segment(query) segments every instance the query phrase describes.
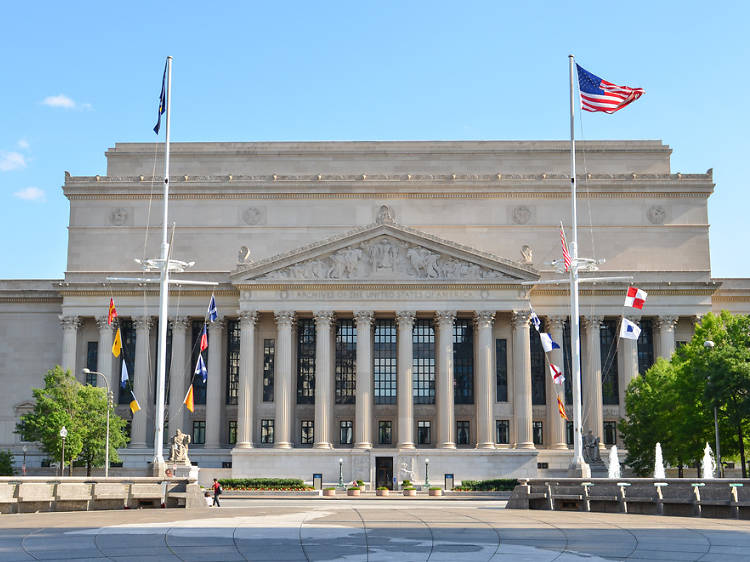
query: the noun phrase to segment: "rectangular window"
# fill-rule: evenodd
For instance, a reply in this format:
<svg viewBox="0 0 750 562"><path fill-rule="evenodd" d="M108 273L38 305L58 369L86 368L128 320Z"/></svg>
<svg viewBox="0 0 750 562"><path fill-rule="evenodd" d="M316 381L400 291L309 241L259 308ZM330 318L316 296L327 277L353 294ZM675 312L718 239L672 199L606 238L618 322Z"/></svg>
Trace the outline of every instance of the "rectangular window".
<svg viewBox="0 0 750 562"><path fill-rule="evenodd" d="M396 404L397 400L397 330L395 321L379 319L375 321L373 355L374 399L375 404Z"/></svg>
<svg viewBox="0 0 750 562"><path fill-rule="evenodd" d="M602 324L600 330L600 346L601 368L602 390L602 399L604 405L618 405L619 401L617 335L618 321L611 319L605 319Z"/></svg>
<svg viewBox="0 0 750 562"><path fill-rule="evenodd" d="M496 443L501 444L509 444L509 420L496 420Z"/></svg>
<svg viewBox="0 0 750 562"><path fill-rule="evenodd" d="M609 445L615 445L617 440L617 421L603 421L603 430L604 444Z"/></svg>
<svg viewBox="0 0 750 562"><path fill-rule="evenodd" d="M274 402L274 371L275 349L275 339L264 339L263 356L263 402Z"/></svg>
<svg viewBox="0 0 750 562"><path fill-rule="evenodd" d="M230 420L228 423L228 444L232 445L236 444L237 440L237 420Z"/></svg>
<svg viewBox="0 0 750 562"><path fill-rule="evenodd" d="M543 445L543 421L533 421L532 426L533 441L534 445Z"/></svg>
<svg viewBox="0 0 750 562"><path fill-rule="evenodd" d="M412 335L413 353L413 404L435 404L435 334L432 321L428 319L417 319L414 324Z"/></svg>
<svg viewBox="0 0 750 562"><path fill-rule="evenodd" d="M344 420L340 422L340 444L345 445L351 445L353 441L353 422L350 420Z"/></svg>
<svg viewBox="0 0 750 562"><path fill-rule="evenodd" d="M474 377L473 369L474 365L474 332L472 320L457 318L453 326L453 351L454 373L454 404L474 404L474 399L473 387Z"/></svg>
<svg viewBox="0 0 750 562"><path fill-rule="evenodd" d="M301 445L312 445L314 442L314 422L311 420L302 420L301 423Z"/></svg>
<svg viewBox="0 0 750 562"><path fill-rule="evenodd" d="M98 353L98 341L91 341L87 343L86 367L91 371L97 371ZM89 372L86 376L85 384L92 386L97 386L97 375Z"/></svg>
<svg viewBox="0 0 750 562"><path fill-rule="evenodd" d="M205 444L205 438L206 422L202 420L193 420L192 443L195 444Z"/></svg>
<svg viewBox="0 0 750 562"><path fill-rule="evenodd" d="M533 326L529 327L530 335L531 380L532 400L532 404L537 405L546 405L546 373L545 354L539 334ZM542 332L544 329L544 322L542 322Z"/></svg>
<svg viewBox="0 0 750 562"><path fill-rule="evenodd" d="M261 419L261 435L260 442L263 444L274 444L274 419Z"/></svg>
<svg viewBox="0 0 750 562"><path fill-rule="evenodd" d="M316 333L313 319L299 319L297 326L297 404L314 404L315 377L315 359Z"/></svg>
<svg viewBox="0 0 750 562"><path fill-rule="evenodd" d="M470 445L470 421L456 421L456 445Z"/></svg>
<svg viewBox="0 0 750 562"><path fill-rule="evenodd" d="M641 375L645 373L654 363L653 325L651 319L641 319L640 323L641 331L640 335L637 341L638 357L638 368Z"/></svg>
<svg viewBox="0 0 750 562"><path fill-rule="evenodd" d="M131 390L133 389L134 371L134 364L136 349L136 342L134 325L132 319L126 319L118 318L117 321L121 332L122 348L120 359L117 363L118 366L115 380L120 381L122 370L122 363L125 362L128 373L128 380L124 389L120 384L116 385L119 390L118 395L118 404L129 404L132 399Z"/></svg>
<svg viewBox="0 0 750 562"><path fill-rule="evenodd" d="M507 357L507 339L496 339L496 396L496 402L508 402L508 380Z"/></svg>
<svg viewBox="0 0 750 562"><path fill-rule="evenodd" d="M566 443L570 446L574 445L574 426L572 421L566 421Z"/></svg>
<svg viewBox="0 0 750 562"><path fill-rule="evenodd" d="M424 445L431 444L431 421L421 420L417 422L417 443L420 445Z"/></svg>
<svg viewBox="0 0 750 562"><path fill-rule="evenodd" d="M211 348L209 340L209 348L200 352L200 340L204 325L204 320L193 320L191 329L192 335L192 362L190 366L190 375L194 372L198 360L199 352L202 356L206 367L208 366L208 359ZM206 405L206 384L200 375L196 376L192 376L194 397L194 404L199 405Z"/></svg>
<svg viewBox="0 0 750 562"><path fill-rule="evenodd" d="M238 401L239 377L240 353L240 340L241 332L239 320L233 319L227 321L227 340L226 393L226 405L237 405Z"/></svg>
<svg viewBox="0 0 750 562"><path fill-rule="evenodd" d="M388 444L392 443L392 421L378 421L378 443L382 445Z"/></svg>
<svg viewBox="0 0 750 562"><path fill-rule="evenodd" d="M353 404L355 400L356 362L356 351L357 333L354 321L348 319L336 320L335 357L335 403L340 404Z"/></svg>

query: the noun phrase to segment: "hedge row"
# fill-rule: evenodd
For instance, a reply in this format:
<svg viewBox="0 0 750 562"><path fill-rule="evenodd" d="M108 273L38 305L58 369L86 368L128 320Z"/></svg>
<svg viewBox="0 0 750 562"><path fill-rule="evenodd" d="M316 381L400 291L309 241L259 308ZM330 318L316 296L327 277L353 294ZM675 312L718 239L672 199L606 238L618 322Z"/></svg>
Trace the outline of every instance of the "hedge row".
<svg viewBox="0 0 750 562"><path fill-rule="evenodd" d="M220 479L219 481L223 488L228 489L248 490L257 489L275 489L294 490L299 489L303 490L309 488L301 479L279 478L234 478L230 479Z"/></svg>
<svg viewBox="0 0 750 562"><path fill-rule="evenodd" d="M483 480L479 481L475 480L463 480L460 486L456 487L455 490L474 491L512 491L518 483L517 479L492 479L488 480Z"/></svg>

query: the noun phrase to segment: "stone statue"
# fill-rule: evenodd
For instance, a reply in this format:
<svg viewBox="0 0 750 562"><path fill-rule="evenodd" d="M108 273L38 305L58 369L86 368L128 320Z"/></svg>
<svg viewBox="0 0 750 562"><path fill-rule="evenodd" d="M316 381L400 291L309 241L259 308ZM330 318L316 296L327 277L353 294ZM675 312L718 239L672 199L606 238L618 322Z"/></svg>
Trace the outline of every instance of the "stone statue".
<svg viewBox="0 0 750 562"><path fill-rule="evenodd" d="M395 214L393 210L390 206L386 205L381 205L378 212L376 219L377 224L395 224Z"/></svg>
<svg viewBox="0 0 750 562"><path fill-rule="evenodd" d="M178 428L171 440L169 461L178 464L183 464L188 466L191 464L188 455L188 446L190 443L191 439L190 435L184 433Z"/></svg>
<svg viewBox="0 0 750 562"><path fill-rule="evenodd" d="M587 434L583 438L583 456L585 461L589 464L602 462L599 451L600 437L593 437L593 433L590 429Z"/></svg>
<svg viewBox="0 0 750 562"><path fill-rule="evenodd" d="M247 264L252 262L250 249L246 246L242 246L238 253L238 264Z"/></svg>
<svg viewBox="0 0 750 562"><path fill-rule="evenodd" d="M533 264L533 252L532 248L528 245L523 245L521 249L522 263L528 265Z"/></svg>

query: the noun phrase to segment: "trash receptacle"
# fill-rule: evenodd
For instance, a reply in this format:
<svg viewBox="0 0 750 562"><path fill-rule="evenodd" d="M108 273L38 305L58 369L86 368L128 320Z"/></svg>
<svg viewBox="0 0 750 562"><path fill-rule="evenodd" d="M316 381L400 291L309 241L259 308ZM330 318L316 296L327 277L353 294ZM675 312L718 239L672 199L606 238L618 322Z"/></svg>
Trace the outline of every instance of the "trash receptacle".
<svg viewBox="0 0 750 562"><path fill-rule="evenodd" d="M444 477L445 481L445 490L452 490L454 487L454 474L452 473L445 473Z"/></svg>
<svg viewBox="0 0 750 562"><path fill-rule="evenodd" d="M322 483L323 477L322 473L314 473L313 476L313 488L316 490L321 490L322 488Z"/></svg>

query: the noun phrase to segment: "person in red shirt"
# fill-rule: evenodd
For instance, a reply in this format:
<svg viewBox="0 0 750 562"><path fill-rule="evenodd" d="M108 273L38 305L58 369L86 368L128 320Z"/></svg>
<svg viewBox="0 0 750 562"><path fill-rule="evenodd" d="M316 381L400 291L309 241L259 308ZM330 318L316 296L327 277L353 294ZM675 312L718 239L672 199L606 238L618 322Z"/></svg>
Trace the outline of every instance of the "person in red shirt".
<svg viewBox="0 0 750 562"><path fill-rule="evenodd" d="M212 487L214 494L213 502L213 506L221 507L219 501L219 497L222 493L222 488L220 484L216 478L214 478Z"/></svg>

